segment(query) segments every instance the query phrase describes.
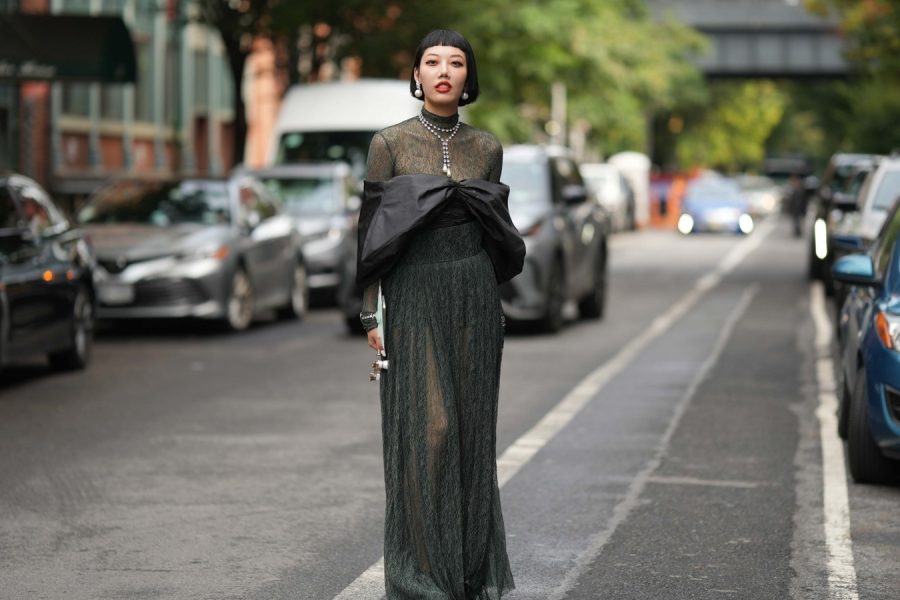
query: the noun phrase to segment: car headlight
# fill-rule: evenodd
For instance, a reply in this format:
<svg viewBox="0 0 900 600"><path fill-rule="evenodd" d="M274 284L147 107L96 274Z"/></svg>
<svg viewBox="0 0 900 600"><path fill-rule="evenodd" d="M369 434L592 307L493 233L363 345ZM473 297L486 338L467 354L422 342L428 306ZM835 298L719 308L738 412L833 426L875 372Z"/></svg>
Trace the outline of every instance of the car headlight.
<svg viewBox="0 0 900 600"><path fill-rule="evenodd" d="M814 222L814 240L816 257L820 260L824 260L827 256L828 252L827 241L827 229L826 222L820 218Z"/></svg>
<svg viewBox="0 0 900 600"><path fill-rule="evenodd" d="M886 349L900 351L900 316L887 313L882 310L877 310L875 317L875 328L879 339Z"/></svg>
<svg viewBox="0 0 900 600"><path fill-rule="evenodd" d="M197 260L210 259L223 260L229 256L230 252L230 248L224 244L217 244L203 247L193 252L181 254L177 257L183 260Z"/></svg>

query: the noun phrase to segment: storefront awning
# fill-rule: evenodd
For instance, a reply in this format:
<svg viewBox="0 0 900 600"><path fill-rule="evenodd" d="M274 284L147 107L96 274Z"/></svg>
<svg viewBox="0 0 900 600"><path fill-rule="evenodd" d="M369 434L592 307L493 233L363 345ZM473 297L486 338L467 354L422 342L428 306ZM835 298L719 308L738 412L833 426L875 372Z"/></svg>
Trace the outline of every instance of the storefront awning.
<svg viewBox="0 0 900 600"><path fill-rule="evenodd" d="M110 16L57 15L37 14L0 14L0 80L85 81L107 83L128 83L136 81L137 72L134 45L130 34L121 17Z"/></svg>

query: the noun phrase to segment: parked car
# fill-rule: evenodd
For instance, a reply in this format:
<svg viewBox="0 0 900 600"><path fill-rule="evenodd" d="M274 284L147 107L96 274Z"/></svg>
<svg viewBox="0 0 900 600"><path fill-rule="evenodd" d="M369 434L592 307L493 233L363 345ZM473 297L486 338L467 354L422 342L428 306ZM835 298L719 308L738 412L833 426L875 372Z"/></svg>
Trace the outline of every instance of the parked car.
<svg viewBox="0 0 900 600"><path fill-rule="evenodd" d="M90 245L80 230L73 228L41 186L29 178L15 174L0 175L0 366L14 358L39 354L46 355L51 366L58 369L82 369L90 362L95 320L94 255Z"/></svg>
<svg viewBox="0 0 900 600"><path fill-rule="evenodd" d="M848 463L851 475L857 482L880 483L896 480L900 470L900 349L900 245L897 240L900 229L900 209L895 205L868 254L851 254L838 259L832 268L835 280L851 286L840 312L839 325L840 331L839 340L841 390L837 433L848 441Z"/></svg>
<svg viewBox="0 0 900 600"><path fill-rule="evenodd" d="M107 319L134 319L190 317L220 320L232 330L245 330L262 310L277 309L283 316L299 318L306 313L308 302L307 274L300 240L291 220L282 210L278 201L256 178L241 175L227 179L177 179L168 181L126 180L115 182L96 193L78 216L97 248L99 266L97 270L98 316Z"/></svg>
<svg viewBox="0 0 900 600"><path fill-rule="evenodd" d="M778 185L769 177L757 175L741 175L736 178L740 190L746 200L750 215L756 217L765 217L779 212L782 204L782 192Z"/></svg>
<svg viewBox="0 0 900 600"><path fill-rule="evenodd" d="M688 185L681 203L681 214L677 223L677 228L680 233L687 235L698 232L720 232L748 234L754 230L754 221L747 202L735 181L730 179L705 177L692 182Z"/></svg>
<svg viewBox="0 0 900 600"><path fill-rule="evenodd" d="M263 182L280 200L301 238L310 292L333 300L340 282L341 264L347 236L356 231L352 228L358 218L360 204L361 182L352 175L349 165L341 162L282 165L250 172Z"/></svg>
<svg viewBox="0 0 900 600"><path fill-rule="evenodd" d="M504 150L503 180L510 188L509 209L512 220L523 236L527 248L523 271L510 281L501 285L500 292L504 312L509 319L534 322L547 331L556 332L562 327L564 306L568 301L577 301L581 316L587 318L602 318L606 301L609 218L586 187L575 162L564 149L531 145L517 145Z"/></svg>
<svg viewBox="0 0 900 600"><path fill-rule="evenodd" d="M850 193L857 201L856 208L842 212L832 225L831 237L832 241L832 260L838 259L843 255L853 252L864 251L869 247L880 229L889 211L900 196L900 157L881 160L870 172L865 174L857 193ZM833 286L836 306L842 305L847 288L836 282ZM860 179L851 179L851 185Z"/></svg>
<svg viewBox="0 0 900 600"><path fill-rule="evenodd" d="M834 241L832 237L834 223L839 220L844 212L857 210L857 196L860 185L866 176L876 165L880 157L868 154L852 154L840 153L832 156L822 176L820 185L814 197L814 223L809 242L808 263L808 278L823 280L827 294L834 293L831 278L831 269L834 259Z"/></svg>
<svg viewBox="0 0 900 600"><path fill-rule="evenodd" d="M605 163L590 163L580 165L580 172L587 186L593 193L600 204L610 213L612 229L616 231L634 230L636 226L634 193L628 181L616 166Z"/></svg>

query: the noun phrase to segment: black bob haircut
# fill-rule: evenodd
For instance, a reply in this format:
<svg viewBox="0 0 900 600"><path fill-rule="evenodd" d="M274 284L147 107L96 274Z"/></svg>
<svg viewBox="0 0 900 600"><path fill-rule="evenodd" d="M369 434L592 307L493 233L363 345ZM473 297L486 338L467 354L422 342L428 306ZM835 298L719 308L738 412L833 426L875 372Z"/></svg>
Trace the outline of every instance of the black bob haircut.
<svg viewBox="0 0 900 600"><path fill-rule="evenodd" d="M450 46L462 50L466 58L467 75L464 90L468 95L468 99L464 100L460 97L459 106L463 106L475 102L479 95L480 90L478 82L477 67L474 52L471 46L464 36L453 30L438 29L430 32L424 37L417 48L413 65L414 70L419 67L425 50L435 46ZM414 93L416 89L415 70L410 73L410 93L415 97ZM424 101L424 96L420 100Z"/></svg>

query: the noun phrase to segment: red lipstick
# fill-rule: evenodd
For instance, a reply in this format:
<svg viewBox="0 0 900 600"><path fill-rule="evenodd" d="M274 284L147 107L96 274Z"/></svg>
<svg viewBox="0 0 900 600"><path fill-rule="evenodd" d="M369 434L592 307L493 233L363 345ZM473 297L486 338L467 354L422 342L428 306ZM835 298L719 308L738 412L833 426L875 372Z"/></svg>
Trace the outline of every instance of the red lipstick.
<svg viewBox="0 0 900 600"><path fill-rule="evenodd" d="M441 93L446 93L452 90L452 85L448 82L441 82L435 85L435 90Z"/></svg>

